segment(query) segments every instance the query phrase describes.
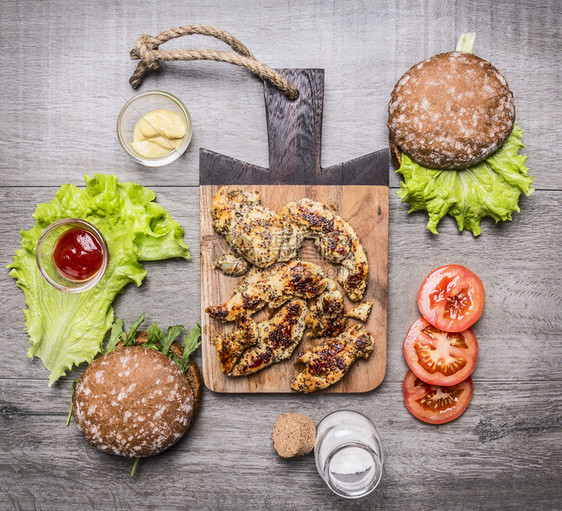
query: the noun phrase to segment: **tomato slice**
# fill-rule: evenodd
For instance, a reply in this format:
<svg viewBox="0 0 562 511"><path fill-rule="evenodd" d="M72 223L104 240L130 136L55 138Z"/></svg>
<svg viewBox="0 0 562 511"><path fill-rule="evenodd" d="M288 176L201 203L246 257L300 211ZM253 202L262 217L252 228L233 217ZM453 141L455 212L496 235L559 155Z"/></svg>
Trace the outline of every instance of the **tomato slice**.
<svg viewBox="0 0 562 511"><path fill-rule="evenodd" d="M424 382L433 385L440 385L445 386L456 385L471 375L475 367L478 354L478 344L476 336L470 328L461 332L445 332L428 323L424 318L419 318L410 328L404 342L403 351L405 359L411 371Z"/></svg>
<svg viewBox="0 0 562 511"><path fill-rule="evenodd" d="M452 421L462 414L470 402L473 392L473 385L471 376L457 385L445 387L426 384L414 375L416 374L409 370L403 381L403 391L405 404L409 412L417 418L424 422L432 424L441 424Z"/></svg>
<svg viewBox="0 0 562 511"><path fill-rule="evenodd" d="M460 332L467 329L477 321L482 313L484 306L485 294L483 285L478 276L468 269L460 265L447 265L432 271L424 281L418 293L418 304L421 314L429 323L443 331L452 332Z"/></svg>

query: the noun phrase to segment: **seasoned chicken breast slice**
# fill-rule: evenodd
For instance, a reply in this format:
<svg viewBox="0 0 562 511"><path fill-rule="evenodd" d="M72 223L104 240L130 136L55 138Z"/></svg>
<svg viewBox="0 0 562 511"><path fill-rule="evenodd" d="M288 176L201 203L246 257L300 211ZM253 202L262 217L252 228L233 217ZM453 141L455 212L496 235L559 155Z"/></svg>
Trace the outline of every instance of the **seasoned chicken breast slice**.
<svg viewBox="0 0 562 511"><path fill-rule="evenodd" d="M294 202L290 202L284 205L280 213L281 218L287 223L298 226L306 232L305 237L315 240L315 245L320 255L328 261L339 264L347 257L351 249L351 238L357 235L347 221L335 214L333 210L324 204L310 199L305 198Z"/></svg>
<svg viewBox="0 0 562 511"><path fill-rule="evenodd" d="M224 274L228 276L241 276L247 273L251 266L244 258L233 254L223 254L215 259L214 264L214 268L218 269Z"/></svg>
<svg viewBox="0 0 562 511"><path fill-rule="evenodd" d="M366 322L372 309L374 302L371 300L367 300L356 307L352 310L346 313L347 317L353 318L361 321Z"/></svg>
<svg viewBox="0 0 562 511"><path fill-rule="evenodd" d="M374 348L374 338L360 325L356 324L349 327L337 337L325 340L323 343L300 355L298 361L306 365L303 371L296 376L291 382L291 388L299 392L308 393L324 389L337 382L344 376L352 364L359 358L367 359Z"/></svg>
<svg viewBox="0 0 562 511"><path fill-rule="evenodd" d="M256 323L247 315L242 315L237 322L237 330L231 333L215 337L215 347L222 371L227 374L231 371L246 349L254 345L258 342L258 328Z"/></svg>
<svg viewBox="0 0 562 511"><path fill-rule="evenodd" d="M211 211L213 222L213 227L219 234L224 235L228 234L232 224L237 221L243 214L245 210L254 206L261 205L259 192L250 192L228 187L222 187L215 195L212 200Z"/></svg>
<svg viewBox="0 0 562 511"><path fill-rule="evenodd" d="M268 269L253 267L243 280L235 289L233 295L225 304L207 307L206 311L211 317L225 321L233 321L243 314L253 314L267 305L274 309L279 307L294 297L309 299L319 295L325 288L327 284L326 280L327 275L324 269L317 264L293 260L288 263L280 264Z"/></svg>
<svg viewBox="0 0 562 511"><path fill-rule="evenodd" d="M246 191L223 186L213 198L211 211L213 219L213 227L218 233L224 236L228 244L251 263L259 267L266 268L277 262L286 261L295 257L302 242L302 235L300 231L289 224L284 223L277 213L261 204L259 193Z"/></svg>
<svg viewBox="0 0 562 511"><path fill-rule="evenodd" d="M313 301L306 319L306 325L309 330L310 337L334 337L341 333L345 328L346 321L343 296L337 287L336 283L331 279L327 279L325 290Z"/></svg>
<svg viewBox="0 0 562 511"><path fill-rule="evenodd" d="M245 351L229 373L230 376L242 376L254 373L290 357L302 338L305 327L305 319L307 308L305 301L301 300L292 300L282 307L270 320L262 322L257 325L258 333L257 343Z"/></svg>
<svg viewBox="0 0 562 511"><path fill-rule="evenodd" d="M284 222L292 225L296 225L305 230L304 237L314 239L315 246L320 255L328 261L342 265L337 278L351 300L358 301L362 299L366 288L369 268L366 252L356 232L349 223L324 204L307 198L287 203L281 211L280 215Z"/></svg>
<svg viewBox="0 0 562 511"><path fill-rule="evenodd" d="M314 240L317 251L325 260L341 265L338 279L351 300L357 301L362 300L366 286L369 268L366 252L352 226L344 219L323 203L306 198L286 204L279 215L274 211L262 205L258 192L249 192L224 186L214 196L212 202L213 226L218 233L224 236L228 244L247 260L258 267L267 268L278 262L288 261L296 256L305 237Z"/></svg>

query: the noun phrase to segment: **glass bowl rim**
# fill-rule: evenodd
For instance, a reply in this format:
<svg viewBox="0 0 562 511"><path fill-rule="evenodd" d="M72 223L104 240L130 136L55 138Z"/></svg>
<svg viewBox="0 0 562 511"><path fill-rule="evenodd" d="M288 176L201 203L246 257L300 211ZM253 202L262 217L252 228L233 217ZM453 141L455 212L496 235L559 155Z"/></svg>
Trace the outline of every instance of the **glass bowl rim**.
<svg viewBox="0 0 562 511"><path fill-rule="evenodd" d="M37 242L35 258L39 272L43 279L57 290L70 293L79 293L91 289L102 279L106 272L109 264L109 251L107 243L101 232L91 223L79 218L65 218L57 220L50 224L44 229ZM53 280L42 265L40 254L40 249L42 244L50 233L59 226L77 224L85 228L94 234L100 243L102 250L102 264L96 274L88 280L83 281L83 284L75 287L67 287Z"/></svg>
<svg viewBox="0 0 562 511"><path fill-rule="evenodd" d="M121 109L117 118L116 129L119 142L125 153L135 161L143 165L155 167L165 165L178 159L186 151L190 144L193 130L192 121L189 111L183 102L176 96L168 92L161 90L155 89L140 93L127 100ZM158 96L163 97L173 102L178 107L185 117L187 125L187 133L180 149L171 151L163 156L152 158L142 157L130 149L125 140L121 130L121 122L125 113L132 104L141 99L150 96Z"/></svg>

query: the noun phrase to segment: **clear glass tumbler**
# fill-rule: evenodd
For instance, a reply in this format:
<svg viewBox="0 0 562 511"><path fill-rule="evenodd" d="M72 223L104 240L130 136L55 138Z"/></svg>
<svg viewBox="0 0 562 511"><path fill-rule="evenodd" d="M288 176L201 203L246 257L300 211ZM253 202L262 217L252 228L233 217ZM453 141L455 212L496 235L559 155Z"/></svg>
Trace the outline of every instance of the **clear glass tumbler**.
<svg viewBox="0 0 562 511"><path fill-rule="evenodd" d="M368 495L378 486L382 474L383 460L382 446L375 427L371 421L359 412L345 410L334 412L326 416L318 425L315 447L315 459L317 470L332 491L338 495L347 498L358 498Z"/></svg>

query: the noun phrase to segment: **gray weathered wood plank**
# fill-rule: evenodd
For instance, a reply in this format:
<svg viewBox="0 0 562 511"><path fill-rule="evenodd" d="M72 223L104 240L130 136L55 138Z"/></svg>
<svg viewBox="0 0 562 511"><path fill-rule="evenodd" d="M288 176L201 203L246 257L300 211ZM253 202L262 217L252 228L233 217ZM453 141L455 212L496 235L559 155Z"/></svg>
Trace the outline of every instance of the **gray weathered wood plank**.
<svg viewBox="0 0 562 511"><path fill-rule="evenodd" d="M416 300L417 292L425 276L436 267L453 262L466 265L482 278L487 294L484 315L474 327L480 346L480 358L474 375L475 379L562 380L562 369L555 358L544 354L559 351L562 295L562 267L556 247L560 245L559 218L562 192L537 192L523 204L523 213L515 215L514 220L501 226L485 225L482 236L475 238L469 233L459 234L452 218L444 220L438 237L425 230L425 217L421 214L407 215L407 208L391 189L390 196L389 256L388 353L386 380L401 381L406 368L401 351L402 342L410 325L419 317ZM170 212L174 218L187 228L184 238L191 250L193 260L186 262L181 260L147 263L148 275L140 289L130 285L116 301L116 313L130 324L144 310L149 321L157 320L161 325L181 323L192 325L200 320L200 284L198 224L198 188L155 187L158 202ZM15 283L4 270L0 275L0 291L6 315L4 334L10 341L5 347L6 356L0 358L0 377L45 378L46 372L38 359L31 364L25 356L27 337L23 329L23 293L15 287ZM0 197L6 208L6 222L0 225L0 261L5 264L11 261L14 248L20 245L19 226L32 227L30 216L36 202L49 201L56 189L46 188L0 189ZM536 236L541 233L551 233L552 242L540 241Z"/></svg>
<svg viewBox="0 0 562 511"><path fill-rule="evenodd" d="M467 412L455 422L437 427L421 423L409 415L400 398L400 383L386 381L371 395L356 396L353 407L369 416L377 426L384 447L385 467L380 487L368 498L352 503L345 502L330 493L317 474L312 456L293 460L283 460L272 450L271 429L278 414L288 410L308 413L316 423L327 413L346 405L348 398L323 395L318 399L274 395L267 398L205 394L200 414L188 436L164 455L142 461L136 477L129 479L130 461L102 453L90 446L73 423L67 429L64 424L71 382L65 382L64 392L56 392L37 381L0 382L0 389L8 404L0 409L0 424L10 430L3 437L0 469L11 482L0 493L0 502L17 504L24 508L118 509L141 508L192 509L299 509L324 510L347 509L440 509L493 508L501 502L502 509L554 509L562 496L559 480L560 458L553 447L562 441L562 423L554 417L551 404L559 399L559 391L547 382L526 383L497 382L475 385L475 393ZM251 418L240 410L253 409Z"/></svg>
<svg viewBox="0 0 562 511"><path fill-rule="evenodd" d="M141 168L126 157L115 138L115 119L124 101L136 94L127 83L135 65L127 56L138 36L197 21L230 30L260 59L273 66L326 69L322 157L323 168L387 146L386 109L391 87L407 68L430 55L453 48L461 31L477 31L475 51L502 70L512 88L537 193L521 200L522 212L512 222L496 227L486 221L481 238L457 234L453 220L443 220L437 238L424 230L424 214L409 215L394 193L400 179L390 171L390 203L388 351L386 379L371 394L342 396L232 396L205 392L201 414L188 437L166 454L143 462L135 479L128 479L130 463L98 452L88 445L75 426L64 427L71 382L80 369L50 389L41 362L26 359L27 337L23 329L23 296L5 270L0 272L0 509L319 509L557 509L562 501L561 464L560 332L562 275L560 219L562 200L560 91L561 9L556 0L510 0L338 2L258 0L250 5L233 0L190 2L163 0L78 2L21 0L0 2L0 100L0 200L3 206L0 228L0 263L7 264L19 242L19 229L31 227L35 203L50 200L57 187L68 181L82 186L82 173L115 172L121 179L155 187L159 201L186 229L185 239L192 251L192 261L147 262L148 276L141 288L129 288L115 302L117 314L130 323L143 309L161 324L199 322L198 151L201 146L267 168L268 160L263 85L242 68L209 62L169 63L147 78L140 91L160 88L179 95L190 109L194 123L193 143L181 160L160 169ZM411 418L402 403L401 381L406 369L400 348L407 330L418 314L414 295L428 271L449 261L467 265L482 277L488 294L485 312L475 329L480 342L480 358L474 375L475 393L467 412L457 421L437 428ZM350 407L366 413L378 425L387 458L381 486L368 498L350 503L332 495L317 476L312 457L284 462L273 453L270 438L272 423L281 411L303 411L317 421L328 412ZM198 47L224 49L222 44L200 36L173 41L163 48Z"/></svg>
<svg viewBox="0 0 562 511"><path fill-rule="evenodd" d="M198 148L203 147L266 167L268 162L265 110L261 83L246 71L235 66L208 62L168 63L147 78L138 91L162 88L180 96L190 111L195 125L192 145L180 160L162 169L146 169L131 162L121 149L114 131L117 115L125 101L136 94L127 82L136 65L127 55L140 33L155 33L178 25L199 22L216 25L232 32L260 59L274 67L324 67L326 82L322 166L326 167L387 146L386 111L390 92L397 79L413 64L436 53L453 49L461 31L477 31L476 54L488 59L504 73L514 92L517 116L524 130L529 160L537 188L562 188L562 174L550 171L552 163L562 160L559 144L562 128L557 110L552 108L562 87L560 69L556 56L561 50L560 9L557 1L490 1L453 2L438 0L423 2L350 2L326 4L320 0L299 2L298 6L272 0L255 1L251 9L233 0L188 3L180 1L106 2L39 2L2 2L3 72L0 76L0 88L6 95L0 132L3 148L0 185L57 185L63 182L79 182L80 173L112 170L128 180L141 180L146 184L197 184ZM208 47L224 49L224 45L204 36L192 36L169 42L164 48Z"/></svg>

